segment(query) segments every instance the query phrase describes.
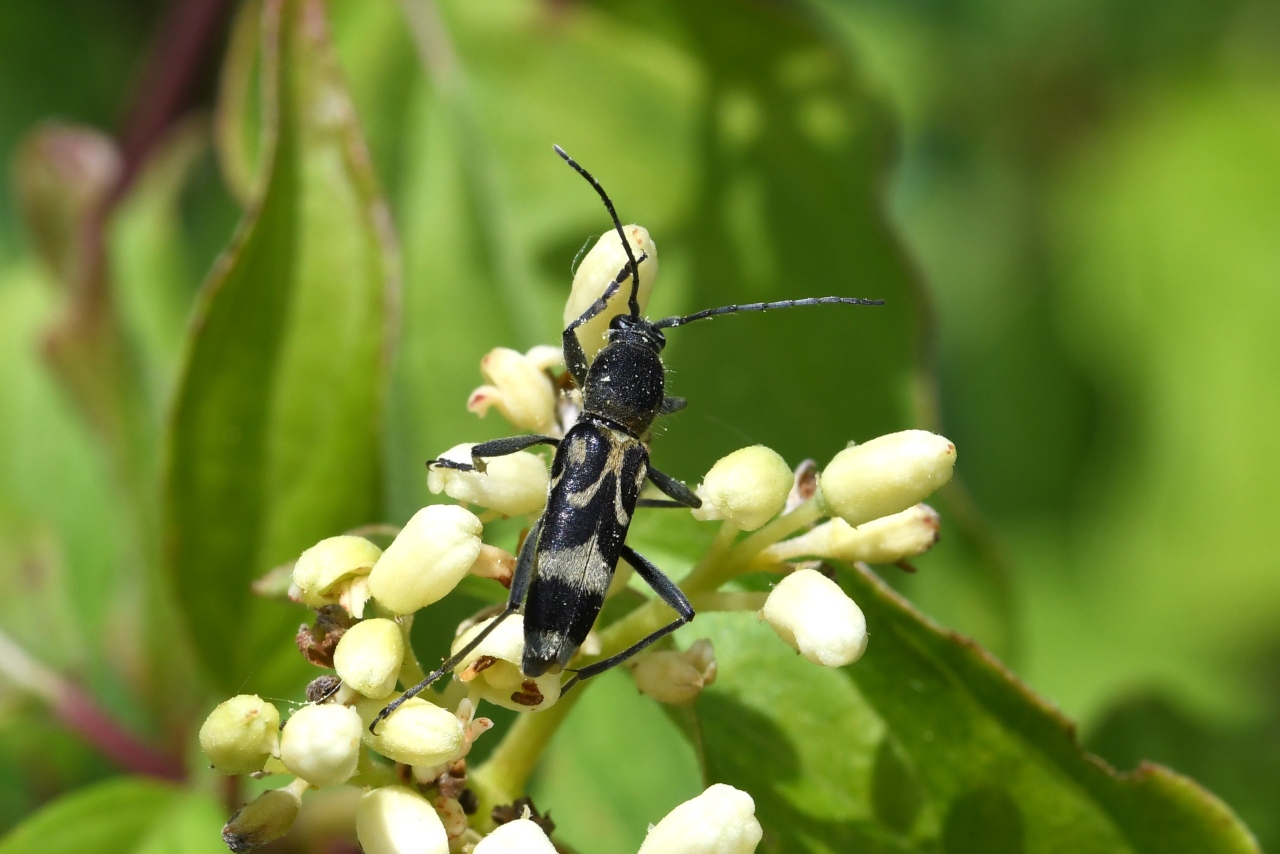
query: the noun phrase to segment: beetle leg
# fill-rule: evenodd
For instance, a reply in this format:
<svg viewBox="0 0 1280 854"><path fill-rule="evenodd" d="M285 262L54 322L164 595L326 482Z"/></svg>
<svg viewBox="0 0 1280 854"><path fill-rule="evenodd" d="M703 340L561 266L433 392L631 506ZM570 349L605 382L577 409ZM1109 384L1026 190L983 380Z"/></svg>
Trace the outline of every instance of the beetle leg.
<svg viewBox="0 0 1280 854"><path fill-rule="evenodd" d="M655 468L649 467L647 476L661 492L673 499L681 505L689 508L696 509L702 506L702 500L684 484Z"/></svg>
<svg viewBox="0 0 1280 854"><path fill-rule="evenodd" d="M497 617L463 648L448 658L441 666L380 711L370 725L369 731L376 734L376 727L405 702L419 694L466 658L507 618L518 611L524 601L532 578L536 547L541 522L537 522L530 530L521 549L514 571L507 604Z"/></svg>
<svg viewBox="0 0 1280 854"><path fill-rule="evenodd" d="M651 644L691 621L695 615L695 611L683 591L655 565L630 547L624 545L621 555L664 602L677 612L677 619L647 636L621 652L609 658L589 665L576 671L562 688L562 693L577 683L603 672L630 658Z"/></svg>
<svg viewBox="0 0 1280 854"><path fill-rule="evenodd" d="M576 335L577 328L602 312L607 307L609 299L618 291L621 286L631 276L631 268L629 262L622 269L597 300L590 305L580 316L569 323L562 333L562 347L566 366L578 387L584 387L589 365L586 356ZM637 265L643 262L648 255L642 253L636 261Z"/></svg>
<svg viewBox="0 0 1280 854"><path fill-rule="evenodd" d="M477 471L484 472L486 467L482 459L509 455L539 444L547 444L554 447L559 445L559 440L550 436L534 434L497 439L477 444L472 448L472 464L445 459L428 460L426 465L462 471Z"/></svg>

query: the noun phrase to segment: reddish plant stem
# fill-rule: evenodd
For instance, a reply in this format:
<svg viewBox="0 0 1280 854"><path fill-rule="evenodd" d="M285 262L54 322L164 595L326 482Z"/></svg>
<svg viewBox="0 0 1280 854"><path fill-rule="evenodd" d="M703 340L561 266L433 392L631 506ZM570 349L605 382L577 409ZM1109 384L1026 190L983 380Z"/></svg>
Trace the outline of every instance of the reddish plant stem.
<svg viewBox="0 0 1280 854"><path fill-rule="evenodd" d="M180 782L186 778L185 769L176 758L141 742L123 728L100 708L89 694L78 686L63 681L61 697L53 704L54 714L62 724L82 738L119 767L131 773Z"/></svg>
<svg viewBox="0 0 1280 854"><path fill-rule="evenodd" d="M48 703L58 721L124 770L134 773L168 780L181 781L187 776L180 759L143 743L99 707L93 697L85 690L36 660L6 634L0 631L0 673L18 686Z"/></svg>

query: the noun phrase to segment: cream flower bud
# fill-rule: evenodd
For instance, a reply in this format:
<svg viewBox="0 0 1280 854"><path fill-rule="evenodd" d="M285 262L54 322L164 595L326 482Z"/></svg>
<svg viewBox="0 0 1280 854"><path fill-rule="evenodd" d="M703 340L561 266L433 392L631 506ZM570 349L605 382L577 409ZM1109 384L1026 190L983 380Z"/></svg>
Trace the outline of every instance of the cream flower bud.
<svg viewBox="0 0 1280 854"><path fill-rule="evenodd" d="M300 798L288 789L277 789L265 792L233 814L222 830L223 841L231 851L240 854L253 850L283 836L292 826L299 812Z"/></svg>
<svg viewBox="0 0 1280 854"><path fill-rule="evenodd" d="M514 428L537 433L547 433L555 424L556 389L546 371L549 360L545 348L535 348L527 354L500 347L492 350L481 359L480 369L487 383L473 391L467 402L467 409L483 417L491 407L496 407Z"/></svg>
<svg viewBox="0 0 1280 854"><path fill-rule="evenodd" d="M697 641L686 651L660 650L638 657L631 669L638 689L644 694L659 702L670 704L682 704L692 701L707 686L715 681L717 665L710 641L704 638Z"/></svg>
<svg viewBox="0 0 1280 854"><path fill-rule="evenodd" d="M339 583L354 576L367 575L382 553L378 547L363 538L355 536L339 536L325 539L303 552L296 562L293 571L293 584L298 592L297 598L305 604L316 608L338 602L340 597Z"/></svg>
<svg viewBox="0 0 1280 854"><path fill-rule="evenodd" d="M819 476L820 499L827 510L854 526L902 511L918 503L950 480L956 459L956 447L944 437L924 430L908 430L879 437L840 452Z"/></svg>
<svg viewBox="0 0 1280 854"><path fill-rule="evenodd" d="M678 806L655 826L651 827L638 854L749 854L755 850L763 835L761 827L754 814L754 800L746 793L726 784L715 784L696 797Z"/></svg>
<svg viewBox="0 0 1280 854"><path fill-rule="evenodd" d="M459 501L492 509L505 516L519 516L539 511L546 505L549 476L547 463L534 453L522 452L485 459L485 471L461 471L444 467L431 467L428 476L428 488L434 494L444 493ZM440 458L470 464L472 444L461 444L442 454Z"/></svg>
<svg viewBox="0 0 1280 854"><path fill-rule="evenodd" d="M791 469L775 451L762 445L757 445L738 450L720 459L710 470L696 491L704 506L693 511L695 518L706 520L726 519L742 530L751 531L760 527L781 511L793 486L794 477Z"/></svg>
<svg viewBox="0 0 1280 854"><path fill-rule="evenodd" d="M206 719L199 732L199 741L203 751L218 772L229 776L260 771L268 757L274 753L278 746L280 714L274 706L255 695L239 695L220 704Z"/></svg>
<svg viewBox="0 0 1280 854"><path fill-rule="evenodd" d="M483 544L479 554L469 571L474 576L498 581L505 587L510 588L514 574L514 570L517 560L516 556L502 549L488 544Z"/></svg>
<svg viewBox="0 0 1280 854"><path fill-rule="evenodd" d="M364 724L362 735L366 744L377 752L393 761L413 766L435 766L451 761L460 755L467 747L463 724L454 714L419 697L415 697L405 702L378 725L376 734L370 732L367 727L386 704L387 700L364 700L357 705Z"/></svg>
<svg viewBox="0 0 1280 854"><path fill-rule="evenodd" d="M560 697L560 675L548 673L538 677L526 677L521 670L524 648L523 614L513 614L502 622L480 645L461 661L455 670L458 679L464 682L471 682L482 698L497 705L517 711L539 711L553 705ZM452 647L454 653L460 650L496 618L491 618L470 627L455 638Z"/></svg>
<svg viewBox="0 0 1280 854"><path fill-rule="evenodd" d="M449 850L448 836L432 804L414 791L402 786L385 786L368 791L362 795L356 807L356 833L364 854L446 854Z"/></svg>
<svg viewBox="0 0 1280 854"><path fill-rule="evenodd" d="M940 519L936 511L925 504L918 504L904 511L868 522L855 528L840 518L830 520L801 535L775 544L762 552L759 559L775 563L807 556L836 559L848 562L861 561L880 564L891 564L927 552L939 539Z"/></svg>
<svg viewBox="0 0 1280 854"><path fill-rule="evenodd" d="M556 849L540 826L528 819L518 819L498 826L494 831L482 839L474 849L473 854L556 854Z"/></svg>
<svg viewBox="0 0 1280 854"><path fill-rule="evenodd" d="M599 298L628 263L621 239L614 228L602 235L582 259L575 273L571 293L564 310L564 325L568 326ZM628 312L631 280L626 281L609 300L606 309L577 329L577 336L588 359L593 358L606 343L606 334L612 317ZM628 225L623 227L638 262L642 253L647 257L640 263L638 301L642 315L646 307L659 269L656 245L645 228L637 225Z"/></svg>
<svg viewBox="0 0 1280 854"><path fill-rule="evenodd" d="M359 756L363 726L360 716L353 708L337 704L306 705L291 714L281 733L280 758L289 771L316 787L342 784L355 773Z"/></svg>
<svg viewBox="0 0 1280 854"><path fill-rule="evenodd" d="M344 683L365 696L377 699L387 697L394 689L405 653L404 639L400 626L394 621L384 618L365 619L347 630L338 643L333 658L335 670Z"/></svg>
<svg viewBox="0 0 1280 854"><path fill-rule="evenodd" d="M815 570L803 569L794 572L782 579L769 595L760 615L782 639L812 662L826 666L837 667L856 661L866 649L868 639L864 614L835 582Z"/></svg>
<svg viewBox="0 0 1280 854"><path fill-rule="evenodd" d="M476 516L462 507L451 505L433 505L422 509L413 516L374 566L369 577L370 592L378 602L396 614L410 614L441 599L450 592L467 573L481 551L482 524Z"/></svg>

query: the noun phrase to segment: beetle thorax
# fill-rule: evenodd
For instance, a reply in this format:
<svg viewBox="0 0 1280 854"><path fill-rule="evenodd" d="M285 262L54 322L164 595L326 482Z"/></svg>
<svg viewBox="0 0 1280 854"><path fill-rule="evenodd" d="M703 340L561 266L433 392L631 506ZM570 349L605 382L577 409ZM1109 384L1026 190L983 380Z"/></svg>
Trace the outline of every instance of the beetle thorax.
<svg viewBox="0 0 1280 854"><path fill-rule="evenodd" d="M638 438L646 431L656 416L663 401L665 386L664 370L657 348L638 334L610 334L610 342L599 353L589 369L583 393L585 413L607 419Z"/></svg>

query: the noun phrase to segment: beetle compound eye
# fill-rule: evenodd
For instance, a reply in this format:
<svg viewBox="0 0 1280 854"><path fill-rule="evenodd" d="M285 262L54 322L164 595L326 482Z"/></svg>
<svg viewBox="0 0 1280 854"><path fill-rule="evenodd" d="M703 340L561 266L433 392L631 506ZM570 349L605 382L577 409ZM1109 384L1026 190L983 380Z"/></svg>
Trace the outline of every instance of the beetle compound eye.
<svg viewBox="0 0 1280 854"><path fill-rule="evenodd" d="M576 331L587 359L592 359L606 344L606 333L615 317L629 313L630 276L627 257L618 233L612 229L600 238L582 260L573 279L572 289L564 309L564 323L566 327L584 313L622 273L627 277L622 287L618 287L608 300L604 311L581 324ZM623 228L639 264L640 274L638 300L641 311L645 311L658 271L658 256L656 245L645 228L638 225L628 225Z"/></svg>

